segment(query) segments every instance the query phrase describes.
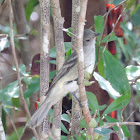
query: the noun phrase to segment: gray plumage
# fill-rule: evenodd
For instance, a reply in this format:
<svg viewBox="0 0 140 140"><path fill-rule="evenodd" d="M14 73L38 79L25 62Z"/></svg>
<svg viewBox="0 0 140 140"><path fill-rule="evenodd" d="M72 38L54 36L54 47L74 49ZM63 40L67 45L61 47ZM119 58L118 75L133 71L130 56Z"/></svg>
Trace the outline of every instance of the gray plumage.
<svg viewBox="0 0 140 140"><path fill-rule="evenodd" d="M29 121L29 122L30 127L34 127L33 128L40 125L43 120L48 113L51 107L63 98L68 92L72 93L79 89L78 88L77 80L76 79L78 78L77 61L77 56L76 51L73 51L71 55L68 59L64 64L63 66L59 71L53 81L47 93L46 92L46 97L42 104L41 104L39 108L33 115ZM84 61L85 71L86 71L91 74L93 70L95 62L95 44L96 36L100 34L98 34L88 29L84 31L83 43L84 57Z"/></svg>

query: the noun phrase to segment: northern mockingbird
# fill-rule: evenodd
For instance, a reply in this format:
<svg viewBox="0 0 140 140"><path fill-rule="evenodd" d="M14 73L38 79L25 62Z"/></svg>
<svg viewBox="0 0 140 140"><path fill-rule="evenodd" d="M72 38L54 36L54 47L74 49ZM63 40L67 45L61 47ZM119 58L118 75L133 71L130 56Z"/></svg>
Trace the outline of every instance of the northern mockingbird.
<svg viewBox="0 0 140 140"><path fill-rule="evenodd" d="M78 79L77 60L77 56L76 51L73 51L71 55L68 59L64 64L57 74L52 83L46 95L46 98L35 113L33 115L29 121L29 123L30 127L34 127L39 126L45 117L48 113L51 107L59 101L68 93L73 93L78 90ZM87 29L84 32L83 43L84 59L84 63L85 71L91 74L92 74L95 62L95 48L96 36L100 34L98 33L96 33L91 30Z"/></svg>

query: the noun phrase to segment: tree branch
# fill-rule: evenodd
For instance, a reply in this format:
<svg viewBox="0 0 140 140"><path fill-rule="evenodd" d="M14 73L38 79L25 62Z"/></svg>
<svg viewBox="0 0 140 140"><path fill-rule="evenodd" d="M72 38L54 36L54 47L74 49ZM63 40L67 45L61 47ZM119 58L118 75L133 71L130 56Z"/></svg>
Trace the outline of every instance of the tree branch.
<svg viewBox="0 0 140 140"><path fill-rule="evenodd" d="M63 30L64 18L62 18L61 13L59 0L51 0L51 3L53 15L54 26L55 36L56 53L56 60L57 68L56 66L57 72L58 72L63 65L65 61L65 52L64 43ZM53 139L57 140L61 140L61 121L62 105L62 101L60 101L54 105L54 113L53 122L52 133Z"/></svg>
<svg viewBox="0 0 140 140"><path fill-rule="evenodd" d="M113 126L127 125L136 125L140 126L140 122L114 122L116 123L111 123L104 125L100 127L97 127L96 129L109 128Z"/></svg>
<svg viewBox="0 0 140 140"><path fill-rule="evenodd" d="M50 37L50 0L40 0L41 19L41 27L40 32L41 48L40 65L40 102L42 103L46 97L44 96L47 92L49 88L49 49L50 43L49 45ZM41 139L45 139L48 138L49 133L48 116L49 115L47 115L42 124L41 129L40 136L41 134Z"/></svg>
<svg viewBox="0 0 140 140"><path fill-rule="evenodd" d="M12 52L14 59L17 73L17 77L19 86L21 99L24 106L24 108L26 112L27 116L28 114L29 120L31 117L28 107L24 98L22 87L20 76L18 65L18 63L15 50L14 38L13 29L13 22L14 18L12 6L11 0L9 0L9 4L8 2L9 6L9 13L10 27L10 41ZM37 140L39 139L35 129L32 129L33 132Z"/></svg>
<svg viewBox="0 0 140 140"><path fill-rule="evenodd" d="M25 0L14 0L13 3L15 19L17 30L18 34L26 34L27 32L26 23L27 25L25 14L23 1ZM31 63L31 57L32 59L30 44L28 39L24 40L19 40L21 47L21 51L20 51L23 63L27 66Z"/></svg>
<svg viewBox="0 0 140 140"><path fill-rule="evenodd" d="M80 128L81 113L82 115L81 109L79 105L79 102L77 102L76 98L72 96L72 111L71 126L71 134L72 136L77 135L81 136L79 135L82 135L80 133L81 127ZM78 31L79 17L80 11L77 11L77 9L80 5L80 0L73 0L72 3L72 47L74 50L77 46L77 37ZM79 98L79 89L75 94L75 96Z"/></svg>
<svg viewBox="0 0 140 140"><path fill-rule="evenodd" d="M79 16L78 33L78 37L79 37L77 41L77 46L76 50L78 57L78 73L79 87L80 97L81 103L83 107L82 109L83 113L84 116L87 124L87 129L88 135L92 135L93 133L93 128L90 128L89 125L90 120L91 122L91 117L90 112L88 106L87 99L85 91L84 73L84 63L83 46L83 34L84 30L85 20L87 5L88 0L83 0L79 1L81 2L79 6L79 12L80 12Z"/></svg>

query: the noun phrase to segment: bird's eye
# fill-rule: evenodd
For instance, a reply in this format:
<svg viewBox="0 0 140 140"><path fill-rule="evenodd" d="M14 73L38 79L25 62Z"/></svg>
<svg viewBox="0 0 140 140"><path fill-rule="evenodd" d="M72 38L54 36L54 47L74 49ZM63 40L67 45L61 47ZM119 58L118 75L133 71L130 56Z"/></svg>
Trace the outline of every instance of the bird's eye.
<svg viewBox="0 0 140 140"><path fill-rule="evenodd" d="M91 40L87 39L86 42L89 42Z"/></svg>

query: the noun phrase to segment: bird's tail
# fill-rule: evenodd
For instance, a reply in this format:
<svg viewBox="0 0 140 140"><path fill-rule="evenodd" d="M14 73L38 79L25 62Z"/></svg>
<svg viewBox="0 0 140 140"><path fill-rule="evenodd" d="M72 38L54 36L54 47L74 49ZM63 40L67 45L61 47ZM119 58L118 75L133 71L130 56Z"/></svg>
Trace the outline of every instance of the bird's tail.
<svg viewBox="0 0 140 140"><path fill-rule="evenodd" d="M33 115L29 121L28 124L30 127L34 128L38 126L42 123L44 118L45 118L49 111L52 106L53 105L49 102L46 102L44 101L39 108Z"/></svg>

